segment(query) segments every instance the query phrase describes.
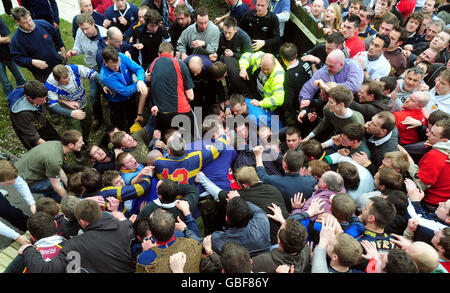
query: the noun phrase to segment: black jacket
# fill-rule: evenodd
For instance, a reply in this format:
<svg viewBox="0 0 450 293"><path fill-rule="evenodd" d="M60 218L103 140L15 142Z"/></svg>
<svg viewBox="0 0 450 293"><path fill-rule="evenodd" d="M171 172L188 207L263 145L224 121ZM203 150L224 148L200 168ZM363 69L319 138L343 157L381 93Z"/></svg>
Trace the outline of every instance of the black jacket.
<svg viewBox="0 0 450 293"><path fill-rule="evenodd" d="M256 9L254 10L250 10L245 14L242 17L239 22L238 26L244 30L249 35L252 40L265 40L265 44L260 50L264 52L270 53L277 54L278 48L280 42L280 38L279 23L277 16L273 13L269 11L267 13L264 17L260 17L256 15Z"/></svg>
<svg viewBox="0 0 450 293"><path fill-rule="evenodd" d="M33 247L29 247L24 250L23 255L27 266L32 273L54 273L77 272L77 268L80 272L89 273L135 273L135 260L132 258L130 244L134 238L134 234L131 222L127 220L123 221L118 221L107 213L103 213L101 219L89 225L84 229L84 233L70 239L63 247L57 257L53 258L51 262L45 262L40 253Z"/></svg>
<svg viewBox="0 0 450 293"><path fill-rule="evenodd" d="M383 97L379 100L373 101L374 102L364 103L359 103L353 100L349 107L350 109L355 110L359 112L363 115L364 119L366 122L371 120L373 116L380 112L384 111L388 111L390 112L393 106L393 105L392 101L390 97Z"/></svg>

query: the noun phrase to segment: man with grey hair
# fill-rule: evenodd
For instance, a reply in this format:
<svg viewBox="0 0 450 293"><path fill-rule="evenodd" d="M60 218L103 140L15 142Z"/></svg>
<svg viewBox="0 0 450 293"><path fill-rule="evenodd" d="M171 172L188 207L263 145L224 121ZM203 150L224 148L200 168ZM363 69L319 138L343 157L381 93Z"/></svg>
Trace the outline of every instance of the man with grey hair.
<svg viewBox="0 0 450 293"><path fill-rule="evenodd" d="M81 14L82 13L86 13L92 16L94 20L96 25L104 27L103 26L104 16L100 13L94 10L93 11L93 6L91 0L78 0ZM77 32L79 26L77 23L77 19L78 15L75 15L72 22L72 35L75 40Z"/></svg>
<svg viewBox="0 0 450 293"><path fill-rule="evenodd" d="M425 33L420 42L413 44L409 44L404 46L404 50L411 51L411 53L415 55L415 56L419 56L423 51L430 47L430 43L433 39L434 38L446 28L446 25L444 21L440 19L437 19L432 21L426 30Z"/></svg>
<svg viewBox="0 0 450 293"><path fill-rule="evenodd" d="M75 208L76 204L82 200L76 196L70 195L66 195L61 201L60 207L62 214L57 216L55 219L55 221L59 222L58 219L61 219L60 225L57 226L57 233L67 239L69 239L77 235L81 227L78 222L75 216Z"/></svg>
<svg viewBox="0 0 450 293"><path fill-rule="evenodd" d="M393 107L392 112L400 111L402 108L404 103L410 95L416 91L424 90L428 90L429 88L424 82L425 73L422 68L418 67L408 68L405 72L404 76L397 80L397 86L395 90L391 94L393 102Z"/></svg>
<svg viewBox="0 0 450 293"><path fill-rule="evenodd" d="M300 207L295 204L292 206L293 210L290 214L294 214L300 212L306 212L314 199L320 199L325 203L322 207L325 213L331 213L331 199L338 193L345 193L346 191L343 178L339 173L332 171L326 171L321 177L318 182L316 191L313 194L306 202L303 207ZM315 220L316 218L315 216L310 219Z"/></svg>

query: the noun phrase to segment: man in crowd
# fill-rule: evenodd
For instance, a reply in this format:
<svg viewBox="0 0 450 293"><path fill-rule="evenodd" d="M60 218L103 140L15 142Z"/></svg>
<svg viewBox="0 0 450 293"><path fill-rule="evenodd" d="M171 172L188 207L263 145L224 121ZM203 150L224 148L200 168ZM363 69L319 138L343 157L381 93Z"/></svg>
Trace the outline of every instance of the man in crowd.
<svg viewBox="0 0 450 293"><path fill-rule="evenodd" d="M189 26L182 32L177 44L177 50L179 53L182 60L184 61L188 55L197 54L209 55L215 53L218 47L220 32L218 28L209 18L208 11L202 7L196 11L196 23Z"/></svg>
<svg viewBox="0 0 450 293"><path fill-rule="evenodd" d="M28 10L23 7L15 7L11 12L16 23L20 28L13 34L10 45L10 49L13 60L17 64L30 70L34 77L38 80L44 83L55 65L62 63L63 58L67 58L66 50L59 31L51 24L43 20L33 20ZM57 52L61 50L61 55Z"/></svg>
<svg viewBox="0 0 450 293"><path fill-rule="evenodd" d="M47 89L44 84L37 80L33 80L26 83L24 87L17 87L8 97L8 106L10 110L10 117L13 129L21 142L28 151L32 148L49 140L59 140L59 136L57 132L45 116L44 106L47 102Z"/></svg>
<svg viewBox="0 0 450 293"><path fill-rule="evenodd" d="M33 148L22 156L15 164L19 171L19 175L26 181L32 192L38 193L42 193L47 196L53 198L59 203L63 197L67 195L67 191L64 187L67 183L67 177L62 167L65 155L73 151L79 152L84 144L83 138L79 132L75 130L68 130L61 135L61 141L48 141Z"/></svg>

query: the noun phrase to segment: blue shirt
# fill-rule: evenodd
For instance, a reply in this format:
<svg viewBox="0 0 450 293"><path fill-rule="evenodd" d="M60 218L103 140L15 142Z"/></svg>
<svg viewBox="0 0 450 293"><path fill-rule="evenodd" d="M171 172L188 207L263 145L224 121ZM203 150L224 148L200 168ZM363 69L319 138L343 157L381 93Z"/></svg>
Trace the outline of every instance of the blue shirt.
<svg viewBox="0 0 450 293"><path fill-rule="evenodd" d="M289 211L291 210L291 204L290 200L295 194L299 192L303 193L305 199L311 197L314 191L314 187L317 183L317 180L313 176L307 175L303 176L299 174L286 174L285 176L281 175L268 175L264 167L260 166L256 168L259 177L265 184L269 184L273 185L279 189L285 201L286 206Z"/></svg>
<svg viewBox="0 0 450 293"><path fill-rule="evenodd" d="M107 99L112 102L122 102L130 99L137 91L137 82L133 82L133 73L136 74L138 80L145 82L144 77L144 69L135 62L122 53L119 53L120 63L120 70L117 72L111 71L103 62L100 72L100 78L104 83L113 93L112 95L108 93L106 95Z"/></svg>
<svg viewBox="0 0 450 293"><path fill-rule="evenodd" d="M120 169L120 174L124 181L126 185L130 185L131 184L131 180L139 174L139 172L145 167L141 164L139 164L138 168L135 170L126 170Z"/></svg>
<svg viewBox="0 0 450 293"><path fill-rule="evenodd" d="M266 108L264 109L260 107L256 106L255 106L250 103L251 99L245 97L245 101L248 109L246 117L248 117L250 121L250 122L255 124L259 127L266 126L270 128L271 126L271 116L276 114L275 113ZM279 121L279 126L278 124L279 129L283 128L283 124L282 126L280 119Z"/></svg>
<svg viewBox="0 0 450 293"><path fill-rule="evenodd" d="M183 184L188 184L195 185L195 178L200 170L202 170L203 166L207 165L220 156L227 147L226 137L223 135L216 141L214 145L210 145L206 148L198 151L193 151L181 157L157 158L154 163L155 168L154 171L158 179L167 178L173 181Z"/></svg>
<svg viewBox="0 0 450 293"><path fill-rule="evenodd" d="M237 153L235 149L229 146L217 159L208 164L203 166L201 170L210 180L223 190L231 190L230 183L228 177L228 172L232 165L232 164L236 157ZM190 152L198 150L206 149L206 147L211 145L216 141L197 141L189 145ZM205 190L201 184L196 184L197 188L199 188L200 194Z"/></svg>

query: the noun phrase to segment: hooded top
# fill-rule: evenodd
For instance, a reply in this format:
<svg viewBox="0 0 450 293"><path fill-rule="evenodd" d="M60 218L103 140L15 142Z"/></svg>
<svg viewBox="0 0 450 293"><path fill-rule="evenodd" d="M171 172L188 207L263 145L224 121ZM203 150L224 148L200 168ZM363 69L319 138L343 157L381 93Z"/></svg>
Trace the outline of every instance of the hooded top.
<svg viewBox="0 0 450 293"><path fill-rule="evenodd" d="M349 108L355 110L359 112L363 115L365 121L370 121L374 115L375 115L380 112L385 111L391 111L393 106L393 103L390 97L386 96L382 96L380 99L372 101L373 102L363 103L359 103L353 100L349 107Z"/></svg>
<svg viewBox="0 0 450 293"><path fill-rule="evenodd" d="M33 106L26 97L23 87L18 87L9 94L7 98L8 105L10 112L10 117L12 126L17 135L28 150L34 147L41 137L39 130L48 126L48 122L45 116L45 113L43 108L39 106Z"/></svg>

